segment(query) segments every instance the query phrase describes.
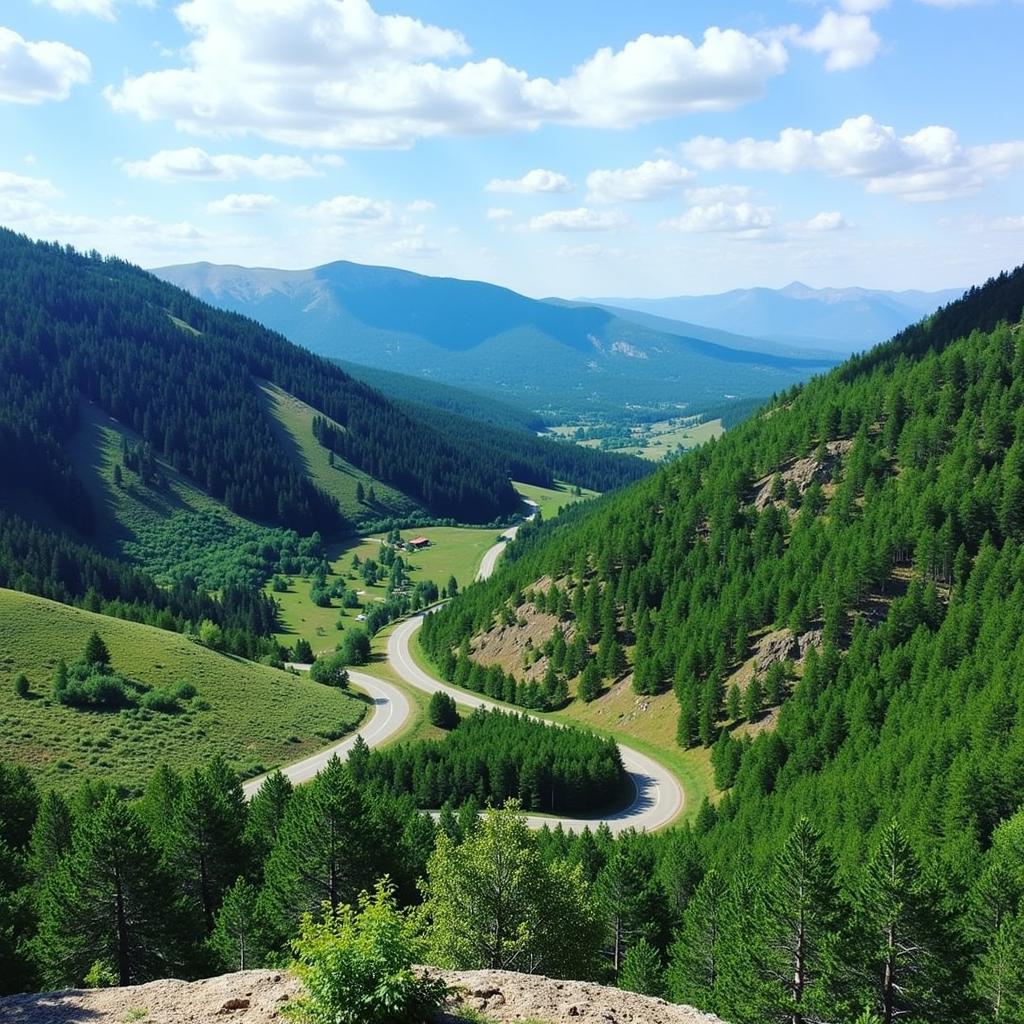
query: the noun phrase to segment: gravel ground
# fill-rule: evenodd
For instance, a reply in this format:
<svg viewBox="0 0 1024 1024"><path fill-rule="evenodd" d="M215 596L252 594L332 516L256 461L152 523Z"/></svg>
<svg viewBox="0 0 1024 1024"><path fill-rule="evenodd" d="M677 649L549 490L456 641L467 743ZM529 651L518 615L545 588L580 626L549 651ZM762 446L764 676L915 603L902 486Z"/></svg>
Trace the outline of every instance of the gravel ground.
<svg viewBox="0 0 1024 1024"><path fill-rule="evenodd" d="M282 1009L301 992L300 984L285 972L247 971L191 983L169 980L131 987L97 990L75 990L37 995L22 995L0 999L0 1020L7 1024L236 1024L282 1024ZM538 1024L722 1024L718 1019L689 1008L589 983L551 980L543 977L496 971L436 972L458 991L442 1020L446 1024L457 1024L462 1009L475 1011L474 1020L506 1024L529 1021Z"/></svg>

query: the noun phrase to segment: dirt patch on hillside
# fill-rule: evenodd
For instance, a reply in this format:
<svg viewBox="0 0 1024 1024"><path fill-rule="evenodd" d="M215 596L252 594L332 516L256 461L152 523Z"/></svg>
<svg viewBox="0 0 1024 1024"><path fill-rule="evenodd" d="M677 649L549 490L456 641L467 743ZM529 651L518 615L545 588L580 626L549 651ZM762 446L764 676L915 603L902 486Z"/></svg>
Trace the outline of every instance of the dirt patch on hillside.
<svg viewBox="0 0 1024 1024"><path fill-rule="evenodd" d="M13 1024L230 1024L275 1024L286 1020L282 1011L302 993L300 983L286 972L247 971L189 983L170 979L132 987L94 990L71 990L49 994L16 996L0 999L0 1018ZM457 991L440 1022L458 1024L462 1010L474 1011L499 1024L528 1020L564 1024L721 1024L720 1019L689 1008L595 984L564 981L500 971L442 972L431 969Z"/></svg>
<svg viewBox="0 0 1024 1024"><path fill-rule="evenodd" d="M790 483L794 483L801 496L815 482L826 484L831 480L834 470L853 446L853 440L841 439L827 442L824 455L821 459L812 456L791 461L779 473L783 487ZM771 492L774 473L757 481L754 486L753 504L760 512L772 501Z"/></svg>
<svg viewBox="0 0 1024 1024"><path fill-rule="evenodd" d="M486 632L473 638L470 645L471 654L474 660L485 666L500 665L505 672L514 674L517 678L528 682L541 680L546 672L549 660L545 655L525 666L530 651L540 650L551 637L554 629L560 627L568 645L575 639L575 624L571 622L561 623L556 615L537 611L531 603L525 603L514 609L515 622L510 625L496 625Z"/></svg>

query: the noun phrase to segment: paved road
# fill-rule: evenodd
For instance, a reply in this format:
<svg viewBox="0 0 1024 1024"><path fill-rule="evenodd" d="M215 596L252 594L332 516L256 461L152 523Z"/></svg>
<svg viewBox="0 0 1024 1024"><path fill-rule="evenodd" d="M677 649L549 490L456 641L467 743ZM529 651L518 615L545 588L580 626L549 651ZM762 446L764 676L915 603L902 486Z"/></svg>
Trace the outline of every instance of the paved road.
<svg viewBox="0 0 1024 1024"><path fill-rule="evenodd" d="M528 816L532 827L553 826L560 822L565 829L575 831L605 822L614 833L630 828L653 830L670 823L682 809L684 796L681 786L669 771L649 757L620 744L621 760L634 785L634 800L618 813L595 818ZM400 623L388 639L387 652L390 665L407 684L428 693L447 692L462 706L492 709L501 705L447 685L428 674L413 660L409 648L410 640L423 621L423 612ZM401 730L410 713L409 702L400 689L382 680L357 672L350 672L351 680L369 694L375 705L369 720L359 732L370 747L381 744ZM281 770L295 784L311 780L335 754L344 757L355 741L354 735L328 748ZM516 536L517 526L502 533L503 539L485 553L477 579L485 579L491 574L508 541ZM244 784L245 796L250 798L258 791L266 775L253 778ZM299 670L308 669L309 665L292 665ZM537 718L549 725L556 724L547 719Z"/></svg>
<svg viewBox="0 0 1024 1024"><path fill-rule="evenodd" d="M350 736L330 747L282 769L282 773L294 784L304 783L315 777L335 754L343 759L354 744L357 735L361 735L370 747L379 745L399 731L409 717L410 709L408 700L399 688L390 683L353 670L350 674L351 681L368 694L373 703L368 720L357 734ZM248 800L259 790L266 778L265 774L246 781L242 787L245 795ZM309 665L293 665L300 670L308 670Z"/></svg>
<svg viewBox="0 0 1024 1024"><path fill-rule="evenodd" d="M578 831L588 826L594 827L604 820L614 833L630 828L653 830L666 825L674 819L682 808L684 798L681 786L670 772L651 758L620 744L619 748L623 763L634 784L634 798L628 806L617 813L596 818L582 818L529 816L531 826L554 825L560 821L564 829ZM423 614L401 622L388 640L388 659L391 666L407 684L429 693L441 691L449 694L460 704L467 707L493 709L501 706L473 694L449 686L431 676L416 664L409 650L410 640L423 621ZM537 718L547 724L555 724L549 719Z"/></svg>

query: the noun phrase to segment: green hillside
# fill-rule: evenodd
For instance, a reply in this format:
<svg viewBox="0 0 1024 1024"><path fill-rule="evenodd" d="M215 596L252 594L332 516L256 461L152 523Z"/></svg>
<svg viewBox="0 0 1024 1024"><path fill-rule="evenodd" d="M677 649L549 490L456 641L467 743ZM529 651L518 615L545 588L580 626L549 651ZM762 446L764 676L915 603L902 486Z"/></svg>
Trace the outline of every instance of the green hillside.
<svg viewBox="0 0 1024 1024"><path fill-rule="evenodd" d="M28 766L43 788L74 789L86 778L106 779L138 792L155 764L164 763L180 768L200 764L219 753L246 775L298 759L326 744L328 738L352 730L364 715L365 705L353 696L294 675L212 651L184 637L143 625L125 622L17 592L0 589L0 760ZM94 629L110 649L113 665L126 676L159 689L188 681L198 690L197 703L176 714L131 710L100 712L69 708L51 700L51 679L58 660L76 661ZM28 699L15 695L12 680L24 671L32 689Z"/></svg>
<svg viewBox="0 0 1024 1024"><path fill-rule="evenodd" d="M269 411L274 418L276 431L284 446L303 473L323 491L337 501L343 515L352 522L391 517L401 518L429 514L424 506L330 452L317 441L312 432L313 421L319 414L317 410L272 384L264 383L261 387ZM359 500L357 490L361 485L364 495L363 501ZM367 498L372 487L375 500L371 503Z"/></svg>

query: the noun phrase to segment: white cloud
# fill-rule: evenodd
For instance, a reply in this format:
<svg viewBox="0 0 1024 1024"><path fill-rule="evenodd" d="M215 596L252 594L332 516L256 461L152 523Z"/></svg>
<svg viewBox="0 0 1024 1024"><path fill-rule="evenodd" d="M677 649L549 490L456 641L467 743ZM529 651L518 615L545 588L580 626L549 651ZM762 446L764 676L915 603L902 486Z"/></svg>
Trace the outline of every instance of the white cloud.
<svg viewBox="0 0 1024 1024"><path fill-rule="evenodd" d="M468 47L461 34L405 16L377 14L366 0L187 0L176 8L177 17L191 37L181 66L129 77L106 93L114 108L150 120L167 118L186 131L210 134L254 134L279 142L328 148L406 146L425 136L530 130L544 123L571 123L618 128L690 112L729 110L762 95L769 79L785 70L788 56L782 40L757 38L732 29L709 28L699 43L682 36L641 35L617 51L604 47L558 80L534 77L493 57L467 61Z"/></svg>
<svg viewBox="0 0 1024 1024"><path fill-rule="evenodd" d="M720 185L686 189L685 196L688 204L692 206L706 206L721 202L736 204L750 198L752 194L752 189L746 186L730 185Z"/></svg>
<svg viewBox="0 0 1024 1024"><path fill-rule="evenodd" d="M114 0L34 0L37 4L42 3L62 13L75 14L90 14L108 20L114 20Z"/></svg>
<svg viewBox="0 0 1024 1024"><path fill-rule="evenodd" d="M865 180L868 193L895 195L910 201L934 201L975 193L990 179L1004 176L1024 163L1024 140L965 147L951 128L933 125L900 137L893 128L876 122L869 114L845 120L840 127L817 134L807 129L785 128L776 139L760 140L745 138L731 143L725 139L699 136L681 147L687 159L706 171L731 166L746 170L772 170L784 173L814 169L832 177L847 177Z"/></svg>
<svg viewBox="0 0 1024 1024"><path fill-rule="evenodd" d="M330 199L322 201L311 207L300 208L298 212L303 216L330 224L343 225L349 224L364 225L390 223L394 217L394 208L391 203L357 195L339 195Z"/></svg>
<svg viewBox="0 0 1024 1024"><path fill-rule="evenodd" d="M559 247L557 254L559 258L592 263L599 263L611 260L619 262L636 260L636 254L625 252L621 249L608 247L595 242L581 245Z"/></svg>
<svg viewBox="0 0 1024 1024"><path fill-rule="evenodd" d="M417 214L433 212L436 208L436 204L431 201L423 199L417 199L407 204L406 209L407 212Z"/></svg>
<svg viewBox="0 0 1024 1024"><path fill-rule="evenodd" d="M731 203L721 201L706 205L693 205L680 217L665 221L662 226L686 232L730 232L753 237L773 226L774 218L771 208L756 206L749 202Z"/></svg>
<svg viewBox="0 0 1024 1024"><path fill-rule="evenodd" d="M626 217L618 211L599 211L584 207L572 209L551 211L531 218L526 226L529 231L608 231L626 224Z"/></svg>
<svg viewBox="0 0 1024 1024"><path fill-rule="evenodd" d="M949 9L959 7L976 6L990 1L988 0L918 0L918 2L933 6Z"/></svg>
<svg viewBox="0 0 1024 1024"><path fill-rule="evenodd" d="M840 6L846 11L853 14L869 14L888 7L890 0L840 0Z"/></svg>
<svg viewBox="0 0 1024 1024"><path fill-rule="evenodd" d="M485 214L486 219L492 221L502 221L510 219L515 215L511 209L493 207L488 209Z"/></svg>
<svg viewBox="0 0 1024 1024"><path fill-rule="evenodd" d="M10 172L0 171L0 195L18 197L23 199L44 200L60 197L61 193L49 180L19 175Z"/></svg>
<svg viewBox="0 0 1024 1024"><path fill-rule="evenodd" d="M809 31L795 31L791 38L795 45L826 55L825 67L831 71L848 70L872 62L881 45L881 39L872 29L870 18L864 14L845 14L829 10L825 12L817 26Z"/></svg>
<svg viewBox="0 0 1024 1024"><path fill-rule="evenodd" d="M264 154L255 158L232 154L211 155L197 146L174 150L163 150L143 161L122 161L121 166L129 176L160 181L208 180L213 181L231 181L243 176L250 176L276 180L317 176L318 172L304 159L296 156Z"/></svg>
<svg viewBox="0 0 1024 1024"><path fill-rule="evenodd" d="M693 172L671 160L663 159L649 160L633 168L615 170L599 169L592 172L587 176L588 201L602 203L620 201L642 201L658 199L675 192L681 184L695 177Z"/></svg>
<svg viewBox="0 0 1024 1024"><path fill-rule="evenodd" d="M49 41L30 42L11 29L0 27L0 102L4 101L25 104L38 104L48 100L63 100L68 98L74 86L88 81L91 74L91 63L86 55L61 42Z"/></svg>
<svg viewBox="0 0 1024 1024"><path fill-rule="evenodd" d="M313 156L313 163L319 166L335 168L340 168L346 166L346 161L342 156L335 154L324 154Z"/></svg>
<svg viewBox="0 0 1024 1024"><path fill-rule="evenodd" d="M400 238L384 247L383 251L389 256L419 258L428 257L441 251L441 246L418 235L409 237Z"/></svg>
<svg viewBox="0 0 1024 1024"><path fill-rule="evenodd" d="M563 193L571 191L574 187L571 181L563 174L541 168L537 168L529 171L517 179L493 179L486 184L485 190L490 192L527 194L534 193Z"/></svg>
<svg viewBox="0 0 1024 1024"><path fill-rule="evenodd" d="M987 222L986 227L998 231L1024 231L1024 215L1020 216L1007 216L995 219Z"/></svg>
<svg viewBox="0 0 1024 1024"><path fill-rule="evenodd" d="M232 193L209 203L206 208L207 213L215 215L226 214L232 215L241 214L251 214L264 212L278 205L279 200L271 195L259 193Z"/></svg>
<svg viewBox="0 0 1024 1024"><path fill-rule="evenodd" d="M839 211L821 211L802 225L804 229L814 232L827 232L847 229L850 225Z"/></svg>

